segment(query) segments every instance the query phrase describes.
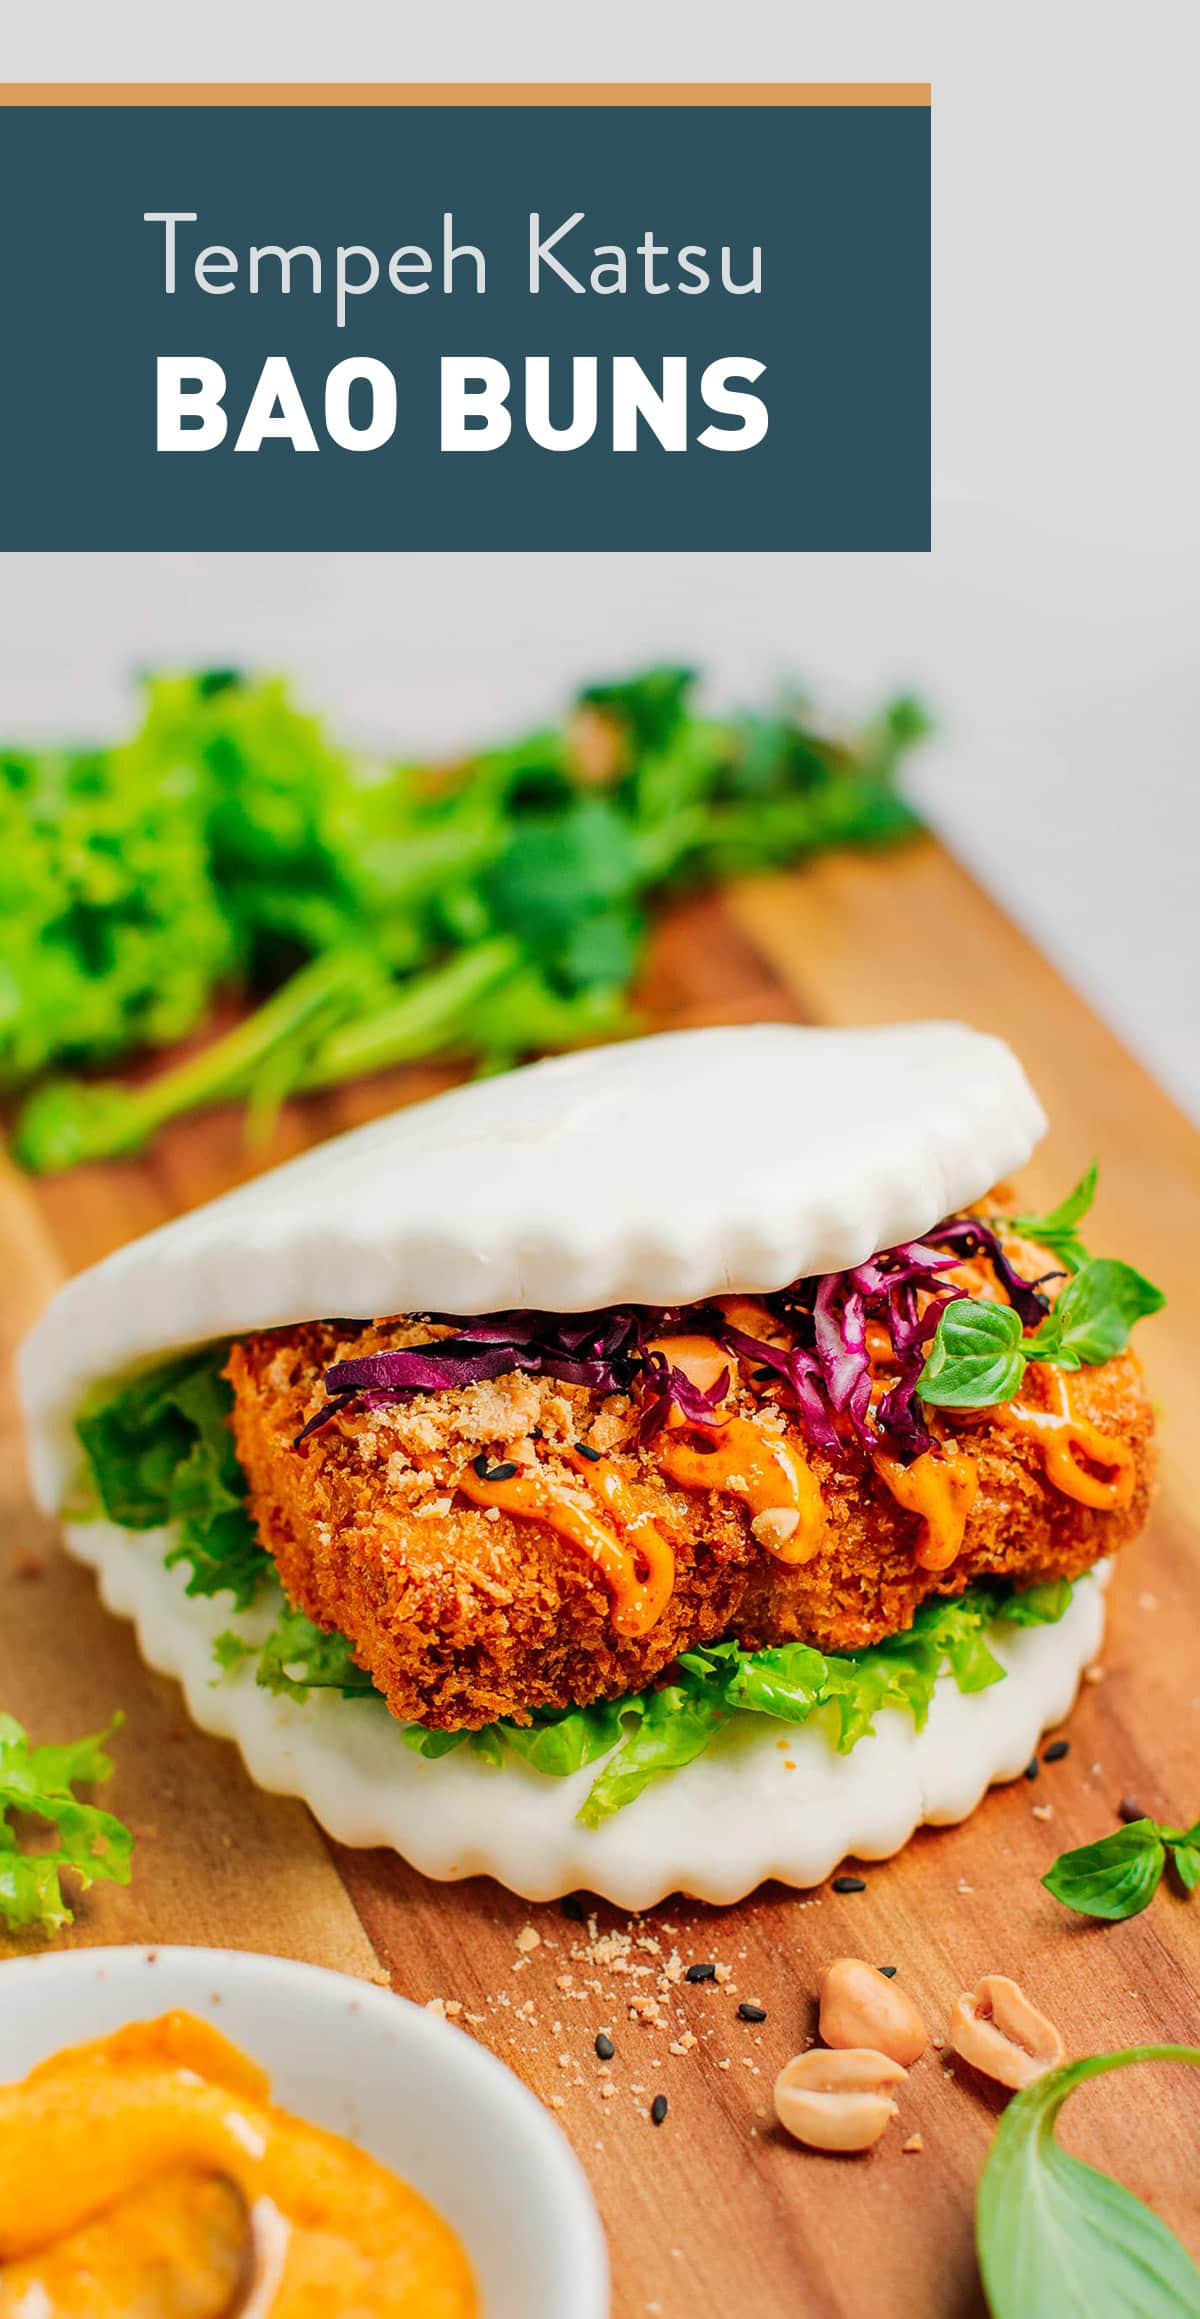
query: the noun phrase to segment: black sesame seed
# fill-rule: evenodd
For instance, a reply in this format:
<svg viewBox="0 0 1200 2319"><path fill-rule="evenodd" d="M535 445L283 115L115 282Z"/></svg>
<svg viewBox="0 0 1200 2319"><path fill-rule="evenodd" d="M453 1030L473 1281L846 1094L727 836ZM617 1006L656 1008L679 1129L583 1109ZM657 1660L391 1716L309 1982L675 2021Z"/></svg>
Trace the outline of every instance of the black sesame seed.
<svg viewBox="0 0 1200 2319"><path fill-rule="evenodd" d="M1128 1824L1141 1819L1147 1816L1142 1805L1136 1799L1126 1796L1121 1799L1118 1809L1118 1815L1123 1823Z"/></svg>
<svg viewBox="0 0 1200 2319"><path fill-rule="evenodd" d="M1040 1766L1036 1755L1027 1764L1024 1771L1024 1777L1031 1781L1036 1779L1039 1775Z"/></svg>
<svg viewBox="0 0 1200 2319"><path fill-rule="evenodd" d="M577 1453L590 1462L600 1462L602 1453L589 1445L578 1441L574 1446Z"/></svg>
<svg viewBox="0 0 1200 2319"><path fill-rule="evenodd" d="M687 1982L694 1984L708 1982L715 1980L716 1967L714 1963L710 1962L693 1963L686 1969L685 1978Z"/></svg>
<svg viewBox="0 0 1200 2319"><path fill-rule="evenodd" d="M650 2111L651 2122L656 2126L660 2126L666 2118L668 2107L668 2101L665 2095L659 2094L653 2100Z"/></svg>
<svg viewBox="0 0 1200 2319"><path fill-rule="evenodd" d="M576 1894L569 1894L562 1897L559 1904L561 1916L573 1922L582 1923L586 1922L584 1906Z"/></svg>
<svg viewBox="0 0 1200 2319"><path fill-rule="evenodd" d="M861 1893L867 1889L866 1880L852 1875L839 1875L833 1879L832 1888L836 1894L845 1895Z"/></svg>
<svg viewBox="0 0 1200 2319"><path fill-rule="evenodd" d="M527 1438L532 1441L541 1441L544 1437L543 1430L539 1427L534 1427L529 1430Z"/></svg>
<svg viewBox="0 0 1200 2319"><path fill-rule="evenodd" d="M606 2033L602 2031L595 2037L595 2052L602 2061L609 2061L615 2056L615 2045L611 2037Z"/></svg>
<svg viewBox="0 0 1200 2319"><path fill-rule="evenodd" d="M747 2001L742 2001L737 2008L739 2018L748 2023L760 2023L766 2020L767 2016L766 2009L760 2005Z"/></svg>
<svg viewBox="0 0 1200 2319"><path fill-rule="evenodd" d="M487 1478L489 1466L489 1460L486 1452L480 1451L472 1461L473 1469L482 1480Z"/></svg>
<svg viewBox="0 0 1200 2319"><path fill-rule="evenodd" d="M1054 1741L1043 1750L1042 1761L1048 1764L1056 1763L1066 1758L1070 1751L1070 1742L1063 1737Z"/></svg>
<svg viewBox="0 0 1200 2319"><path fill-rule="evenodd" d="M766 1365L754 1368L751 1372L753 1381L773 1381L778 1374L773 1366Z"/></svg>
<svg viewBox="0 0 1200 2319"><path fill-rule="evenodd" d="M877 1968L881 1975L890 1979L896 1976L897 1970L896 1965L885 1965Z"/></svg>

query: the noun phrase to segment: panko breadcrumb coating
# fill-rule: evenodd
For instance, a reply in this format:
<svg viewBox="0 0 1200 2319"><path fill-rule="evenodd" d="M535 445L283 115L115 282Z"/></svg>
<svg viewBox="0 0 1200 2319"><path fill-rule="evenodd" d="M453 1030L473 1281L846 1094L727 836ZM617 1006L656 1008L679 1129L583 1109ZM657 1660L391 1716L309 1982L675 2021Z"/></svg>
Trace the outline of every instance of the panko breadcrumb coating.
<svg viewBox="0 0 1200 2319"><path fill-rule="evenodd" d="M325 1402L324 1373L335 1361L434 1339L446 1330L403 1317L369 1323L319 1322L241 1339L230 1352L236 1450L249 1481L251 1514L290 1599L321 1627L342 1630L397 1717L453 1730L635 1692L664 1673L683 1650L731 1635L749 1649L801 1639L823 1649L854 1650L908 1627L920 1602L993 1576L1030 1584L1078 1575L1140 1531L1146 1517L1152 1464L1152 1418L1139 1364L1131 1353L1071 1376L1071 1410L1133 1451L1133 1491L1120 1507L1092 1508L1051 1483L1039 1448L984 1413L941 1422L944 1445L974 1459L979 1482L959 1554L947 1570L924 1569L916 1559L922 1520L902 1507L854 1440L835 1461L807 1444L780 1400L738 1368L733 1405L770 1439L787 1441L810 1466L824 1502L824 1536L811 1561L791 1566L767 1551L742 1500L713 1489L679 1487L637 1441L638 1410L630 1399L521 1373L337 1415L297 1447L297 1436ZM608 1587L588 1554L542 1520L467 1501L459 1487L473 1460L545 1471L579 1490L579 1467L564 1455L581 1442L618 1469L675 1553L675 1584L660 1618L642 1635L619 1634Z"/></svg>

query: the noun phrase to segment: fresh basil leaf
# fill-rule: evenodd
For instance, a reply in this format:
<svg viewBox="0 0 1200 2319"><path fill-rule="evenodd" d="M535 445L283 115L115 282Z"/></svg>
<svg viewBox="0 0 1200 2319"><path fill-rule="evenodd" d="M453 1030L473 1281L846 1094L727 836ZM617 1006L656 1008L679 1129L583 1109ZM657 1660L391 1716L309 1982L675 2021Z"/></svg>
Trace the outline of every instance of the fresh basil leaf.
<svg viewBox="0 0 1200 2319"><path fill-rule="evenodd" d="M1150 2061L1174 2061L1200 2067L1200 2048L1153 2045L1078 2060L1044 2076L1015 2096L1002 2116L978 2187L976 2237L983 2284L992 2319L1200 2319L1200 2274L1177 2238L1153 2212L1116 2181L1070 2156L1056 2140L1055 2125L1066 2098L1082 2083L1113 2070Z"/></svg>
<svg viewBox="0 0 1200 2319"><path fill-rule="evenodd" d="M1193 1841L1171 1843L1169 1847L1173 1866L1185 1893L1190 1896L1200 1881L1200 1848Z"/></svg>
<svg viewBox="0 0 1200 2319"><path fill-rule="evenodd" d="M1141 1318L1160 1310L1165 1302L1163 1293L1133 1268L1115 1259L1102 1258L1089 1260L1072 1279L1026 1349L1032 1357L1048 1357L1063 1365L1098 1365L1125 1350L1132 1327ZM1042 1356L1037 1343L1044 1329L1057 1331L1057 1349Z"/></svg>
<svg viewBox="0 0 1200 2319"><path fill-rule="evenodd" d="M1122 1921L1145 1910L1157 1890L1165 1866L1166 1850L1161 1831L1151 1818L1142 1818L1123 1827L1097 1842L1063 1853L1041 1881L1054 1897L1077 1912L1111 1921Z"/></svg>
<svg viewBox="0 0 1200 2319"><path fill-rule="evenodd" d="M1021 1348L1023 1331L1020 1317L1012 1307L984 1300L957 1298L943 1309L933 1344L917 1386L918 1397L934 1406L954 1408L983 1408L1010 1400L1019 1388L1027 1364Z"/></svg>
<svg viewBox="0 0 1200 2319"><path fill-rule="evenodd" d="M1078 1234L1077 1227L1092 1206L1099 1172L1094 1161L1072 1191L1045 1216L1027 1214L996 1219L1001 1227L1028 1239L1058 1258L1072 1270L1077 1270L1088 1261L1088 1253Z"/></svg>

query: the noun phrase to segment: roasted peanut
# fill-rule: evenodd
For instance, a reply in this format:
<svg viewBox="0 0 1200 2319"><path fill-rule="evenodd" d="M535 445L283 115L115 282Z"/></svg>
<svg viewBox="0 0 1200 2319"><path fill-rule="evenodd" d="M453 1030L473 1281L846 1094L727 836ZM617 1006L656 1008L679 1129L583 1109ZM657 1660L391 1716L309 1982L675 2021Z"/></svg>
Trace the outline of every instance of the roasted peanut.
<svg viewBox="0 0 1200 2319"><path fill-rule="evenodd" d="M827 2046L843 2049L868 2047L907 2067L917 2060L927 2045L928 2035L924 2021L910 1998L873 1966L858 1958L838 1957L826 1967L819 1985L820 2008L819 2021L820 2034Z"/></svg>
<svg viewBox="0 0 1200 2319"><path fill-rule="evenodd" d="M973 2067L1016 2091L1062 2063L1066 2050L1060 2032L1032 2004L1012 1978L992 1974L981 1978L974 1991L960 1996L950 2018L950 2039L956 2051Z"/></svg>
<svg viewBox="0 0 1200 2319"><path fill-rule="evenodd" d="M879 2140L898 2108L886 2089L906 2078L906 2070L882 2052L864 2048L832 2052L814 2048L794 2057L779 2074L774 2087L775 2110L780 2123L798 2140L817 2150L848 2153L866 2150Z"/></svg>

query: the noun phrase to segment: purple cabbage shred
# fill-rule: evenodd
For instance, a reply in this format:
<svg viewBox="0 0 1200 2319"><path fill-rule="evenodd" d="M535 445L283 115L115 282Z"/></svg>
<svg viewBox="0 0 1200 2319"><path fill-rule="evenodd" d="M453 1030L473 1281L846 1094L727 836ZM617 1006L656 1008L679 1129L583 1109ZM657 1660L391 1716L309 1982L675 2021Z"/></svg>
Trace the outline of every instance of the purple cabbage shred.
<svg viewBox="0 0 1200 2319"><path fill-rule="evenodd" d="M909 1461L934 1446L916 1390L942 1311L964 1292L945 1277L959 1264L981 1258L990 1262L999 1285L1026 1326L1035 1326L1049 1307L1039 1287L1019 1276L990 1226L970 1216L945 1221L924 1241L904 1242L847 1271L806 1280L761 1299L791 1341L782 1346L736 1329L716 1307L693 1307L687 1321L753 1370L775 1374L789 1393L809 1445L834 1457L840 1450L842 1421L866 1451L883 1451ZM454 1332L431 1343L368 1354L334 1363L324 1375L328 1398L296 1437L298 1445L347 1408L371 1409L516 1372L545 1376L603 1394L630 1393L640 1402L639 1443L646 1447L677 1412L693 1425L718 1423L731 1378L727 1368L707 1390L695 1386L652 1342L680 1326L681 1311L628 1306L573 1316L523 1309L466 1320L447 1320ZM869 1325L883 1328L891 1344L896 1378L871 1409L873 1379L868 1344Z"/></svg>

